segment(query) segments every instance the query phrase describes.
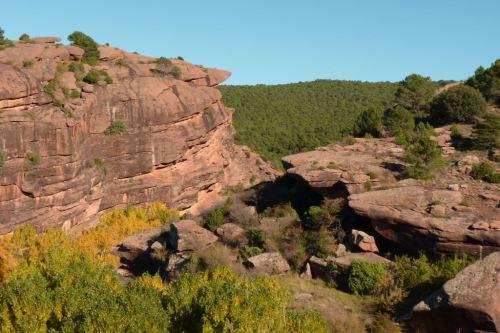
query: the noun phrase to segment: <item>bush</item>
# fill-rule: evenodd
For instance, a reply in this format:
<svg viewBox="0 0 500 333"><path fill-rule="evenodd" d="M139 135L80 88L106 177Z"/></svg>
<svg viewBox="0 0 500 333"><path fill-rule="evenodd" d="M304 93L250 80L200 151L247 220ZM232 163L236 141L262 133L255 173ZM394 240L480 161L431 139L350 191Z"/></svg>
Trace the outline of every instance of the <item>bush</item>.
<svg viewBox="0 0 500 333"><path fill-rule="evenodd" d="M408 110L410 110L415 116L421 117L427 113L429 109L429 103L433 97L436 89L436 87L432 82L430 78L415 74L411 74L401 81L395 95L397 103Z"/></svg>
<svg viewBox="0 0 500 333"><path fill-rule="evenodd" d="M238 276L231 270L227 268L218 268L213 271L209 271L193 274L187 273L167 286L162 291L162 298L171 321L170 332L243 332L328 332L324 321L319 315L309 312L301 314L289 309L289 298L287 292L279 286L278 281L268 277L250 278L246 276Z"/></svg>
<svg viewBox="0 0 500 333"><path fill-rule="evenodd" d="M408 141L409 143L406 148L406 152L405 161L411 164L406 169L409 177L419 179L429 179L434 177L436 169L442 165L443 161L441 156L442 152L441 148L438 147L437 143L429 138L429 129L424 123L419 123L417 129L412 138Z"/></svg>
<svg viewBox="0 0 500 333"><path fill-rule="evenodd" d="M170 67L173 64L171 60L167 58L162 56L162 57L157 58L155 62L157 66L157 68L161 68L161 69Z"/></svg>
<svg viewBox="0 0 500 333"><path fill-rule="evenodd" d="M383 117L383 121L384 127L388 135L395 136L400 132L410 132L414 130L415 126L414 116L411 112L400 106L396 106L386 110Z"/></svg>
<svg viewBox="0 0 500 333"><path fill-rule="evenodd" d="M170 73L174 78L179 79L180 79L181 75L182 75L182 71L181 70L178 66L174 65L170 71Z"/></svg>
<svg viewBox="0 0 500 333"><path fill-rule="evenodd" d="M30 36L27 34L26 33L22 34L19 38L19 40L25 42L29 42L30 40Z"/></svg>
<svg viewBox="0 0 500 333"><path fill-rule="evenodd" d="M99 63L100 53L98 49L99 45L89 36L79 31L76 31L68 36L68 40L72 42L72 45L82 48L85 52L82 60L83 61L91 65L95 65Z"/></svg>
<svg viewBox="0 0 500 333"><path fill-rule="evenodd" d="M0 45L4 45L7 40L4 36L4 31L0 26Z"/></svg>
<svg viewBox="0 0 500 333"><path fill-rule="evenodd" d="M29 152L28 152L26 156L26 158L32 165L36 165L40 163L41 161L41 156L38 154L33 153Z"/></svg>
<svg viewBox="0 0 500 333"><path fill-rule="evenodd" d="M55 92L57 89L57 82L56 84L55 80L51 80L43 87L43 91L47 94L53 97Z"/></svg>
<svg viewBox="0 0 500 333"><path fill-rule="evenodd" d="M498 106L500 106L500 59L497 59L489 68L485 69L481 66L476 70L474 75L466 81L466 84L479 90L487 100L494 103Z"/></svg>
<svg viewBox="0 0 500 333"><path fill-rule="evenodd" d="M389 280L389 270L388 266L384 264L370 263L358 260L354 260L349 267L347 274L347 286L349 291L357 295L378 295L382 293Z"/></svg>
<svg viewBox="0 0 500 333"><path fill-rule="evenodd" d="M374 137L378 137L383 130L382 121L382 117L383 111L379 108L372 108L365 110L360 113L356 119L354 125L354 135L360 137L364 136L368 134Z"/></svg>
<svg viewBox="0 0 500 333"><path fill-rule="evenodd" d="M107 83L107 84L111 84L113 82L111 78L108 73L105 70L101 69L103 70L91 69L83 79L84 82L91 84L96 84L100 81L103 81Z"/></svg>
<svg viewBox="0 0 500 333"><path fill-rule="evenodd" d="M266 238L264 233L261 229L253 228L247 232L248 246L257 248L261 249L265 249L266 247Z"/></svg>
<svg viewBox="0 0 500 333"><path fill-rule="evenodd" d="M474 126L473 131L473 137L472 137L474 146L479 149L489 149L500 148L500 116L492 113L487 113L483 122L479 122Z"/></svg>
<svg viewBox="0 0 500 333"><path fill-rule="evenodd" d="M120 135L121 135L127 132L126 128L123 122L121 121L112 121L111 123L105 131L104 134L109 136Z"/></svg>
<svg viewBox="0 0 500 333"><path fill-rule="evenodd" d="M6 157L4 153L2 152L4 151L0 151L0 168L4 166L6 159Z"/></svg>
<svg viewBox="0 0 500 333"><path fill-rule="evenodd" d="M474 121L475 117L483 115L486 111L486 102L480 92L472 87L460 85L451 88L435 97L431 104L431 118L437 123L446 124L444 123L461 122L470 123Z"/></svg>
<svg viewBox="0 0 500 333"><path fill-rule="evenodd" d="M266 208L264 212L263 211L263 215L267 217L286 218L298 219L299 217L297 213L293 207L292 206L290 202L288 202L288 203L276 205L276 206Z"/></svg>
<svg viewBox="0 0 500 333"><path fill-rule="evenodd" d="M471 175L474 179L483 180L490 183L500 183L500 173L496 171L494 167L491 164L483 162L477 165L476 165L472 168Z"/></svg>
<svg viewBox="0 0 500 333"><path fill-rule="evenodd" d="M32 68L34 65L34 61L32 60L24 60L22 63L23 68Z"/></svg>
<svg viewBox="0 0 500 333"><path fill-rule="evenodd" d="M228 210L224 207L223 207L215 209L213 212L211 212L206 222L205 223L205 227L213 231L215 230L223 224L225 223L225 219L228 214Z"/></svg>

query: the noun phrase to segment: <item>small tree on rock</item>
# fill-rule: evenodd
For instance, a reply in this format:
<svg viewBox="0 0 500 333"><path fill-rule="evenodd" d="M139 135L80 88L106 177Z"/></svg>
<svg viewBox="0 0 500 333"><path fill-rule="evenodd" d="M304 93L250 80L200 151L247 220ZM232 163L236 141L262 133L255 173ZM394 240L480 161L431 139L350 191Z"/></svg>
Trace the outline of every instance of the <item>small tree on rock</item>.
<svg viewBox="0 0 500 333"><path fill-rule="evenodd" d="M489 113L485 115L484 121L478 123L474 126L473 131L473 142L475 147L479 149L500 149L500 116L498 115Z"/></svg>
<svg viewBox="0 0 500 333"><path fill-rule="evenodd" d="M91 65L98 64L100 53L98 48L99 46L91 37L79 31L76 31L68 36L68 40L72 42L72 45L82 48L85 52L84 55L83 60Z"/></svg>
<svg viewBox="0 0 500 333"><path fill-rule="evenodd" d="M429 179L434 177L436 169L442 165L443 161L441 156L442 151L435 141L431 140L429 134L429 127L422 123L419 123L411 140L408 140L408 144L406 148L406 152L405 161L411 164L406 169L408 176L412 178L421 179Z"/></svg>

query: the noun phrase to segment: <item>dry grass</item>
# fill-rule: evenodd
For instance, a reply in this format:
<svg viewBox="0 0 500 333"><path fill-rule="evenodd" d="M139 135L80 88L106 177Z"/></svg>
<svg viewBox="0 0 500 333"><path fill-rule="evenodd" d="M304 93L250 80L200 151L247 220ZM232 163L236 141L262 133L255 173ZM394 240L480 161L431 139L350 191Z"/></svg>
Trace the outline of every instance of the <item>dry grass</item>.
<svg viewBox="0 0 500 333"><path fill-rule="evenodd" d="M291 291L294 296L299 293L308 293L312 295L312 300L303 305L296 302L294 306L299 309L311 309L320 313L325 319L332 332L337 333L348 333L367 332L369 327L373 327L374 323L374 301L369 297L361 297L344 293L338 290L328 287L323 281L317 280L305 280L293 274L280 277L282 285Z"/></svg>

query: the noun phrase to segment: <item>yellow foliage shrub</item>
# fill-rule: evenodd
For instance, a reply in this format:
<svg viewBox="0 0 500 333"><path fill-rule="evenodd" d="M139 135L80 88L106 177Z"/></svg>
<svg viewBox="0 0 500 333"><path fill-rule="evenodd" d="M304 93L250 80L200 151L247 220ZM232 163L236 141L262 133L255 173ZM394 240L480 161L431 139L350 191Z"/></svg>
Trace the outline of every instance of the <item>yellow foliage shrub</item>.
<svg viewBox="0 0 500 333"><path fill-rule="evenodd" d="M179 218L179 212L175 209L171 209L160 203L154 203L145 208L138 206L130 206L124 209L114 211L103 215L98 226L88 231L76 239L76 245L79 250L89 254L94 258L114 266L118 265L119 259L110 252L112 248L121 242L127 237L154 227L158 227Z"/></svg>

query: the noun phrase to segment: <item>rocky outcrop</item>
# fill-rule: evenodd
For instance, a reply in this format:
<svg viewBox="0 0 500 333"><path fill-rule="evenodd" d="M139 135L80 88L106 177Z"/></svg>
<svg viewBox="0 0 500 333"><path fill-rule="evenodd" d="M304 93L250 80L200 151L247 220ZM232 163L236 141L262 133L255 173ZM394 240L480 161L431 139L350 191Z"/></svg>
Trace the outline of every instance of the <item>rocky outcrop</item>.
<svg viewBox="0 0 500 333"><path fill-rule="evenodd" d="M224 242L230 244L243 244L247 242L246 237L246 231L238 225L234 223L226 223L216 229L217 236L218 234Z"/></svg>
<svg viewBox="0 0 500 333"><path fill-rule="evenodd" d="M434 252L464 252L476 255L486 254L500 250L500 229L491 223L495 215L495 210L479 210L463 206L463 196L460 192L436 189L427 189L420 186L409 186L385 190L354 194L349 197L349 206L359 215L369 218L376 231L384 237L410 249L424 249Z"/></svg>
<svg viewBox="0 0 500 333"><path fill-rule="evenodd" d="M415 331L424 333L441 332L500 332L500 252L492 254L461 271L455 278L445 283L441 289L414 307L409 320L410 324Z"/></svg>
<svg viewBox="0 0 500 333"><path fill-rule="evenodd" d="M376 244L374 237L362 231L353 229L351 232L351 240L353 244L354 245L361 250L367 252L379 252L379 250Z"/></svg>
<svg viewBox="0 0 500 333"><path fill-rule="evenodd" d="M169 243L173 250L178 252L191 251L197 251L202 250L211 244L217 241L218 237L208 230L201 227L196 221L190 220L184 220L172 224L169 233Z"/></svg>
<svg viewBox="0 0 500 333"><path fill-rule="evenodd" d="M282 274L290 271L290 267L287 261L283 257L280 253L276 252L270 253L264 253L248 258L248 262L250 266L254 271L258 273L271 274Z"/></svg>
<svg viewBox="0 0 500 333"><path fill-rule="evenodd" d="M404 167L398 159L404 153L403 149L395 144L390 140L377 140L356 139L356 143L351 145L336 144L326 147L322 147L317 150L283 157L282 161L288 175L306 182L313 188L326 195L330 195L333 187L348 194L358 193L378 188L383 184L389 184L397 181L398 171L402 171Z"/></svg>
<svg viewBox="0 0 500 333"><path fill-rule="evenodd" d="M59 226L78 229L97 223L99 213L127 205L159 201L196 214L221 200L219 193L226 187L272 179L277 173L265 163L255 163L260 158L248 149L233 145L232 111L221 103L221 93L214 87L229 77L229 72L197 66L181 60L172 60L182 71L177 79L164 70L157 70L154 59L106 46L101 47L101 62L95 69L107 71L113 83L107 84L102 80L93 85L81 81L82 77L92 69L84 64L82 73L69 71L68 64L80 61L84 53L79 47L55 44L55 38L34 39L36 44L16 42L14 47L0 51L0 151L6 158L5 165L0 168L0 234L5 234L25 223L31 223L40 228ZM115 123L124 124L125 132L120 135L106 135L106 130Z"/></svg>

